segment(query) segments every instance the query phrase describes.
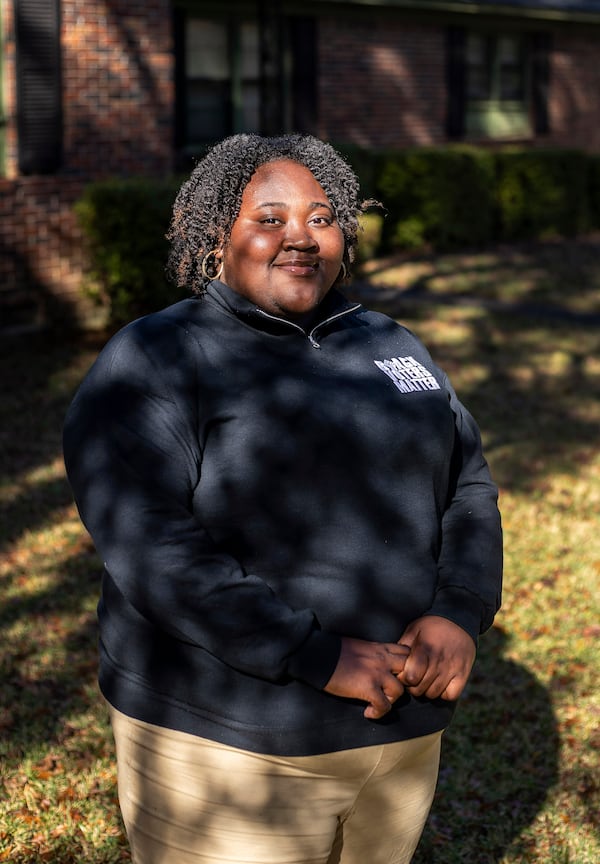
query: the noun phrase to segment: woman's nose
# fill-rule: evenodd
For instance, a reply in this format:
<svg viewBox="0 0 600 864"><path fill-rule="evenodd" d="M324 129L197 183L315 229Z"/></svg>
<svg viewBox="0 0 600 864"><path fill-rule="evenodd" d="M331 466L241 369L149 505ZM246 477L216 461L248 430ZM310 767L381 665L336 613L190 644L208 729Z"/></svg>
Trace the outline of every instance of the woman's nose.
<svg viewBox="0 0 600 864"><path fill-rule="evenodd" d="M289 222L287 228L283 243L284 249L298 249L304 251L318 249L318 242L311 234L306 225Z"/></svg>

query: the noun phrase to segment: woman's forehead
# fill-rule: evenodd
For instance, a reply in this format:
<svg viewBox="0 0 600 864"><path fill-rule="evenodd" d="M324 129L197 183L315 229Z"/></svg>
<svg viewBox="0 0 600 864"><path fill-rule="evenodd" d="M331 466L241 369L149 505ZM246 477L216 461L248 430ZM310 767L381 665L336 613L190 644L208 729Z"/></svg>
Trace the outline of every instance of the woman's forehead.
<svg viewBox="0 0 600 864"><path fill-rule="evenodd" d="M306 166L289 159L282 159L261 164L257 169L244 189L242 202L255 201L266 194L269 201L284 203L288 198L302 194L314 200L329 204L328 198L321 186L312 173Z"/></svg>

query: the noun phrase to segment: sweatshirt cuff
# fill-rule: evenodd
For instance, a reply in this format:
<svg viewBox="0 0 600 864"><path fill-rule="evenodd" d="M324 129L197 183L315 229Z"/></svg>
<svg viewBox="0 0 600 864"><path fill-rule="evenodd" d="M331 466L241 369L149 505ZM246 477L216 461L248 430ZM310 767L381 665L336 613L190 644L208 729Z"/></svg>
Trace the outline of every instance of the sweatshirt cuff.
<svg viewBox="0 0 600 864"><path fill-rule="evenodd" d="M323 689L333 674L341 652L341 637L334 634L314 629L306 640L289 660L287 670L292 677L299 679L318 689Z"/></svg>
<svg viewBox="0 0 600 864"><path fill-rule="evenodd" d="M485 612L484 605L480 598L466 589L454 586L450 586L438 589L432 607L424 614L443 617L455 623L467 632L473 639L476 644L480 634Z"/></svg>

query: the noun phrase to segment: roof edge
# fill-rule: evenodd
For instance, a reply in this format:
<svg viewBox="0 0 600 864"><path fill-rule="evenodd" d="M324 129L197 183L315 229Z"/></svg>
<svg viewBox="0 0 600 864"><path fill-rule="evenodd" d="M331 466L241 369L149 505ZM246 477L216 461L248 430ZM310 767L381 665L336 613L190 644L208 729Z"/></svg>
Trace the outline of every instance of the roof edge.
<svg viewBox="0 0 600 864"><path fill-rule="evenodd" d="M555 6L529 6L519 3L501 2L467 2L467 0L324 0L329 4L339 4L363 6L390 7L425 12L459 13L465 15L477 15L498 16L563 23L600 24L600 7L597 12L580 8L559 8Z"/></svg>

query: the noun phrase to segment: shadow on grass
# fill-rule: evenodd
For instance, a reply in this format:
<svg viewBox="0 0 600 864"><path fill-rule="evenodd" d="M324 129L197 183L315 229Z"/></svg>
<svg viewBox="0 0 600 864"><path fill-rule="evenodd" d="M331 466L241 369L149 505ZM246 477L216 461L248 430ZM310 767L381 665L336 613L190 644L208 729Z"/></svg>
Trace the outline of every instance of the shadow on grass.
<svg viewBox="0 0 600 864"><path fill-rule="evenodd" d="M90 692L96 700L97 630L94 609L99 590L100 564L91 550L68 560L53 577L51 587L39 592L25 592L2 603L0 611L0 633L14 628L10 641L5 640L0 660L1 679L0 706L2 710L2 744L4 769L14 768L24 758L37 751L42 744L57 742L63 737L68 719L90 710ZM87 751L91 760L94 753Z"/></svg>
<svg viewBox="0 0 600 864"><path fill-rule="evenodd" d="M367 262L359 279L369 279L361 285L367 296L382 294L392 301L400 287L405 298L447 304L464 303L468 305L484 302L493 308L510 310L511 304L516 303L521 312L552 317L568 317L574 321L595 319L596 323L600 322L597 300L600 286L600 237L540 241L496 247L486 250L449 253L440 256L424 253L401 253L381 261ZM402 285L390 286L390 279L397 279ZM385 279L385 285L378 283L378 279Z"/></svg>
<svg viewBox="0 0 600 864"><path fill-rule="evenodd" d="M76 336L69 331L9 337L1 343L2 395L0 402L0 667L0 744L3 772L9 771L43 744L54 745L64 734L67 718L90 709L89 690L96 692L96 638L95 608L100 584L100 566L89 539L74 542L60 534L60 524L72 507L72 496L62 468L61 435L64 414L81 376L104 341L103 335ZM48 542L47 556L36 545L35 531L48 530L57 524L58 536Z"/></svg>
<svg viewBox="0 0 600 864"><path fill-rule="evenodd" d="M600 356L600 322L591 317L574 324L573 318L491 310L479 307L471 312L462 308L449 308L434 301L414 303L401 295L376 294L371 297L371 307L394 317L422 338L434 358L448 374L463 402L475 416L484 434L486 455L492 464L495 481L503 488L526 493L543 491L546 481L557 472L572 472L594 457L600 433L600 381L595 364ZM461 332L461 338L447 339L447 332L453 327ZM354 296L361 300L360 286Z"/></svg>
<svg viewBox="0 0 600 864"><path fill-rule="evenodd" d="M497 481L504 487L530 492L557 470L569 470L598 444L598 420L582 409L582 400L595 397L598 385L585 369L600 334L584 327L576 344L561 345L570 323L512 316L492 310L464 319L465 337L449 345L436 334L437 307L400 303L390 311L422 335L437 361L454 377L474 365L481 373L457 389L484 429ZM479 659L469 687L445 740L438 791L430 820L415 859L415 864L453 864L466 861L496 864L510 847L516 853L515 840L536 815L557 778L558 735L549 694L527 670L504 657L505 636L496 628L482 639ZM16 622L28 622L29 639L2 639L0 707L5 771L16 767L21 758L42 744L57 748L78 737L70 732L70 717L100 712L96 685L96 626L93 608L99 591L99 563L89 545L79 549L52 574L51 586L34 593L25 589L0 607L0 635ZM53 337L27 337L27 345L16 341L2 347L1 358L7 393L0 411L0 466L4 481L16 487L1 508L0 553L7 552L9 566L13 542L51 521L72 499L65 479L55 475L23 482L22 478L60 458L60 433L64 414L80 377L103 341L101 336L81 341L62 340L56 333ZM61 660L41 668L38 655L47 631L63 626ZM80 740L81 764L89 764L108 746L106 735L92 731ZM67 864L73 859L73 844L66 842L63 852L55 845L55 864ZM112 839L93 859L99 864L117 859ZM12 574L18 581L18 561Z"/></svg>
<svg viewBox="0 0 600 864"><path fill-rule="evenodd" d="M481 864L497 864L508 851L525 854L527 849L514 846L520 834L534 819L544 804L549 790L558 780L559 736L549 694L530 672L503 656L507 636L498 628L494 628L481 639L478 660L454 720L444 737L439 783L431 814L413 864L458 864L465 861Z"/></svg>

